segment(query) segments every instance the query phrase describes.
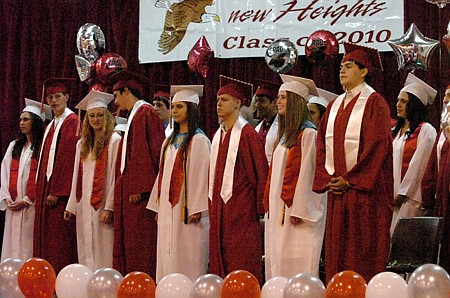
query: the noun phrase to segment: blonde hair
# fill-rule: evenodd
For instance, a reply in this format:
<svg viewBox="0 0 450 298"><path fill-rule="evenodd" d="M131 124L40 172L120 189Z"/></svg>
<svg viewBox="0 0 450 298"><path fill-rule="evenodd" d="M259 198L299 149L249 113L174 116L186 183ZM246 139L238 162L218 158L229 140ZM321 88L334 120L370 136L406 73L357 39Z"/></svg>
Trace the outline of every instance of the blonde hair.
<svg viewBox="0 0 450 298"><path fill-rule="evenodd" d="M305 99L299 95L290 91L286 91L287 95L286 114L283 116L279 114L279 119L278 136L275 145L276 147L284 134L285 141L284 146L288 148L291 148L297 144L298 136L300 134L303 123L307 120L312 121L312 117L307 107L307 103Z"/></svg>
<svg viewBox="0 0 450 298"><path fill-rule="evenodd" d="M89 125L88 114L85 115L82 128L81 141L81 159L85 161L92 151L92 159L95 160L99 159L103 151L108 144L115 125L115 120L113 116L109 110L103 107L104 117L104 121L101 132L100 137L95 137L94 129Z"/></svg>

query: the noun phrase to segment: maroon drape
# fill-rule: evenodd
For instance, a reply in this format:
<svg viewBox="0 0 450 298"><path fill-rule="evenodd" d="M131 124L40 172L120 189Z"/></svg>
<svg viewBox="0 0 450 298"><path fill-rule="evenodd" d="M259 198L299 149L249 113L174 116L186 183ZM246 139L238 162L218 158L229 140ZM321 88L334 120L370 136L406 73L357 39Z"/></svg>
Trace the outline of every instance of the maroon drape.
<svg viewBox="0 0 450 298"><path fill-rule="evenodd" d="M94 23L101 27L106 37L107 51L119 54L126 59L129 68L149 77L154 82L164 84L205 84L205 99L201 104L201 125L210 137L217 127L217 118L215 110L215 93L219 86L218 74L223 74L252 82L257 78L278 79L278 75L267 67L263 58L233 59L214 59L213 69L206 79L191 73L184 61L167 63L138 64L139 0L35 0L31 1L17 0L0 0L1 15L0 22L0 104L1 129L0 134L1 144L0 153L2 157L9 143L17 134L19 114L24 105L24 97L40 99L41 91L37 84L50 76L71 76L78 79L73 55L78 54L76 47L76 34L80 26L87 22ZM405 31L413 21L425 36L439 40L446 32L447 25L450 20L450 5L441 10L441 25L439 31L439 7L424 0L405 0ZM330 65L322 67L311 65L302 55L290 74L313 78L318 86L337 93L341 91L338 76L340 57ZM373 87L387 99L393 109L399 89L406 76L406 72L397 70L396 56L391 52L381 53L386 71L372 81ZM443 44L441 64L441 75L439 79L439 48L432 55L428 72L416 71L416 74L440 90L441 94L450 81L450 56ZM87 93L88 88L87 83L76 81L69 106L73 107L80 98ZM440 97L429 110L433 124L437 126L441 99ZM190 49L186 48L186 56Z"/></svg>

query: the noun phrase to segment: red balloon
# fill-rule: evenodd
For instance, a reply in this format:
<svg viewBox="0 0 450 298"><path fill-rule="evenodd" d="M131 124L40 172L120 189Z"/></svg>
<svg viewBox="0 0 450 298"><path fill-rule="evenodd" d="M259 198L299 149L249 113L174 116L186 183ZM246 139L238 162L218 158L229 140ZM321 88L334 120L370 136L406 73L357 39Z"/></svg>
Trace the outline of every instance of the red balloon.
<svg viewBox="0 0 450 298"><path fill-rule="evenodd" d="M126 275L121 282L118 288L118 298L154 298L155 296L156 285L152 278L148 274L141 272L135 271L137 272L132 272Z"/></svg>
<svg viewBox="0 0 450 298"><path fill-rule="evenodd" d="M197 73L203 76L203 78L206 78L209 72L210 68L210 63L214 56L214 52L209 45L207 41L205 36L201 36L194 46L190 51L188 55L187 63L189 68L192 72Z"/></svg>
<svg viewBox="0 0 450 298"><path fill-rule="evenodd" d="M54 297L56 279L56 275L54 270L51 264L45 260L40 258L31 258L25 262L21 268L18 273L18 284L22 293L28 298L39 298Z"/></svg>
<svg viewBox="0 0 450 298"><path fill-rule="evenodd" d="M339 53L339 44L337 39L335 35L329 31L325 30L318 30L311 34L308 38L306 42L305 53L307 58L311 63L316 64L324 64L331 61L335 59Z"/></svg>
<svg viewBox="0 0 450 298"><path fill-rule="evenodd" d="M243 298L241 297L250 298L260 298L260 286L255 276L249 272L244 270L236 270L227 275L227 276L224 280L221 290L221 298Z"/></svg>
<svg viewBox="0 0 450 298"><path fill-rule="evenodd" d="M326 298L364 298L366 290L367 285L363 277L357 273L353 271L343 271L334 275L327 285L326 294Z"/></svg>
<svg viewBox="0 0 450 298"><path fill-rule="evenodd" d="M117 54L113 53L105 53L101 57L97 59L95 66L96 76L102 83L107 84L109 77L113 74L119 71L127 68L127 64L124 58Z"/></svg>
<svg viewBox="0 0 450 298"><path fill-rule="evenodd" d="M93 91L106 92L106 88L103 84L97 83L94 84L89 87L90 92L91 91Z"/></svg>

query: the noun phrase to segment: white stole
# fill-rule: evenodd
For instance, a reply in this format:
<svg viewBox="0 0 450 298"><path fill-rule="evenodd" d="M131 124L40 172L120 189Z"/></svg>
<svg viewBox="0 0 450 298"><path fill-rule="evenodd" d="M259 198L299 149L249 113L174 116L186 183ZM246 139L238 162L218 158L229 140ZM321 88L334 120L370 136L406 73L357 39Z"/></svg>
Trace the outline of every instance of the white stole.
<svg viewBox="0 0 450 298"><path fill-rule="evenodd" d="M141 106L145 105L149 105L148 103L143 100L138 100L134 105L127 121L127 126L123 137L122 148L120 164L120 172L123 173L125 166L126 160L127 140L129 132L132 122L132 120L136 112Z"/></svg>
<svg viewBox="0 0 450 298"><path fill-rule="evenodd" d="M246 120L240 116L232 128L228 150L227 155L222 186L220 194L225 204L231 198L232 194L233 183L234 175L234 169L239 146L240 138L243 127L247 124ZM219 147L221 140L221 126L214 136L211 146L211 152L209 178L209 199L212 200L217 159Z"/></svg>
<svg viewBox="0 0 450 298"><path fill-rule="evenodd" d="M52 142L50 148L49 155L46 172L46 178L48 182L53 172L53 171L56 148L58 137L59 132L62 125L66 117L73 113L70 109L66 108L62 115L60 117L56 118L55 118L50 122L45 131L43 139L42 144L44 144L51 126L55 125L56 120L58 120L58 123L56 125L52 140ZM42 152L39 157L39 166L41 162ZM36 178L37 180L37 175Z"/></svg>
<svg viewBox="0 0 450 298"><path fill-rule="evenodd" d="M438 170L439 172L439 167L441 156L441 151L444 143L446 139L443 130L440 134L439 139L437 145L436 154L437 152L437 164Z"/></svg>
<svg viewBox="0 0 450 298"><path fill-rule="evenodd" d="M362 89L355 105L352 110L347 126L345 134L344 146L347 172L357 163L358 152L361 130L362 120L364 113L366 104L369 97L375 90L367 84ZM326 154L325 167L328 173L332 176L335 172L334 161L334 125L336 117L340 107L343 102L345 97L345 93L338 97L333 103L332 107L331 107L326 129L325 138L325 144Z"/></svg>

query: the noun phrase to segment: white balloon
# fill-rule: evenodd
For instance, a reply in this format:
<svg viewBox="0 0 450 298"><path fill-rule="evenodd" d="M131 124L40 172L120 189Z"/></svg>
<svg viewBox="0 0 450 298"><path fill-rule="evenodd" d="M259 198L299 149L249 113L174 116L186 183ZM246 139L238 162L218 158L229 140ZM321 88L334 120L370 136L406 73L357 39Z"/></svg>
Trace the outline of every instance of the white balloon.
<svg viewBox="0 0 450 298"><path fill-rule="evenodd" d="M265 283L261 290L261 294L260 297L263 298L283 298L284 294L284 289L286 284L288 280L286 277L277 276L270 279Z"/></svg>
<svg viewBox="0 0 450 298"><path fill-rule="evenodd" d="M55 288L58 298L69 298L74 297L75 292L78 297L88 297L88 285L92 276L93 276L93 272L86 266L81 264L72 264L63 268L59 273L57 277L56 282Z"/></svg>
<svg viewBox="0 0 450 298"><path fill-rule="evenodd" d="M408 282L407 288L408 298L432 298L449 297L450 289L450 277L448 273L441 267L437 265L433 264L426 264L419 267L412 273Z"/></svg>
<svg viewBox="0 0 450 298"><path fill-rule="evenodd" d="M155 293L155 298L190 298L192 294L193 286L193 282L186 276L182 274L177 273L173 273L165 276L161 279L157 285Z"/></svg>
<svg viewBox="0 0 450 298"><path fill-rule="evenodd" d="M395 273L391 272L382 272L373 277L368 284L366 290L366 298L393 298L391 297L400 298L408 298L407 293L407 284L405 280L399 275Z"/></svg>
<svg viewBox="0 0 450 298"><path fill-rule="evenodd" d="M326 289L323 283L320 279L313 275L309 273L304 272L296 275L290 278L287 282L285 286L284 293L284 298L326 298Z"/></svg>

